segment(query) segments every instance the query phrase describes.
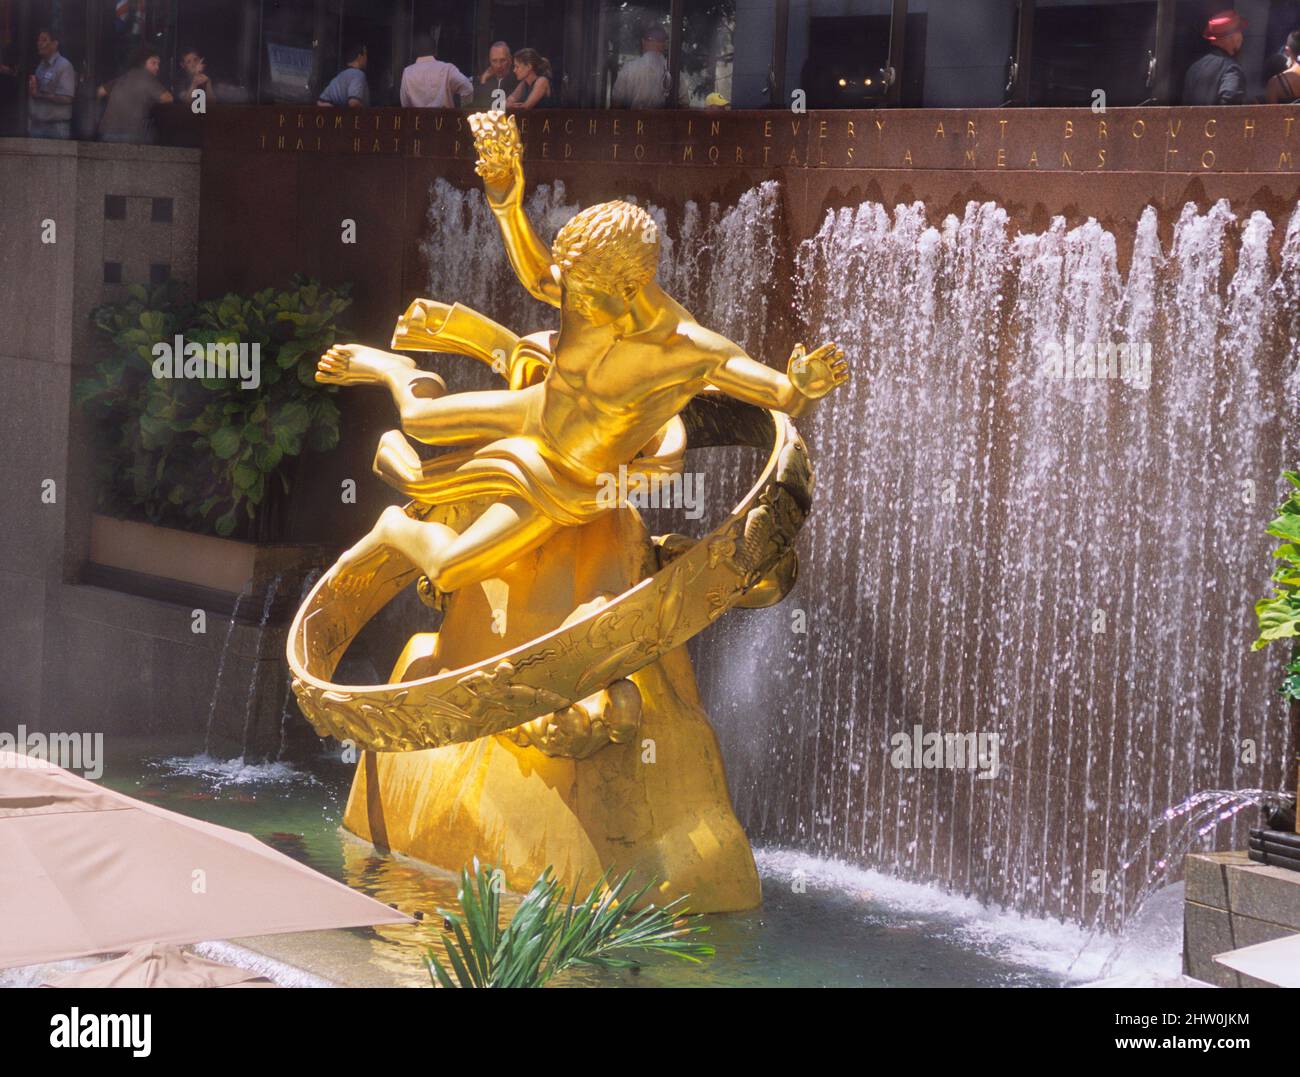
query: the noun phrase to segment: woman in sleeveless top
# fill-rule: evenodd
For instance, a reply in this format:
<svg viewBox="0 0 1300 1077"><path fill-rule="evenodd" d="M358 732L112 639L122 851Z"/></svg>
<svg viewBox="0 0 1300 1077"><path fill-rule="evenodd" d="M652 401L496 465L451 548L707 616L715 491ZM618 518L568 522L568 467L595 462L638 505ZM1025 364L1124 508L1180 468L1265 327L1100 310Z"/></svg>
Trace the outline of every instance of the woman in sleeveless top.
<svg viewBox="0 0 1300 1077"><path fill-rule="evenodd" d="M1288 62L1287 68L1268 81L1266 100L1270 104L1290 104L1300 101L1300 31L1294 31L1288 36L1284 52Z"/></svg>
<svg viewBox="0 0 1300 1077"><path fill-rule="evenodd" d="M514 72L519 83L506 102L506 109L530 109L550 106L552 102L551 93L551 83L552 69L547 59L531 48L523 48L514 54Z"/></svg>

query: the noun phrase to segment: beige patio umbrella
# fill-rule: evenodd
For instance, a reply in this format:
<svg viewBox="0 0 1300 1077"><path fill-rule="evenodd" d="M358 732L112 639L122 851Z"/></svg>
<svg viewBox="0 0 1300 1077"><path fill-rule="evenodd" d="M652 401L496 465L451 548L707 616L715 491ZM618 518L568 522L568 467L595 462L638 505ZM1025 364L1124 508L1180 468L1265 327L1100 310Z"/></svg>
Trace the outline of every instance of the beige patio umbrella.
<svg viewBox="0 0 1300 1077"><path fill-rule="evenodd" d="M411 918L284 855L241 832L189 818L109 790L42 761L0 751L0 969L128 950L145 943L181 944L237 937L358 926L411 922Z"/></svg>
<svg viewBox="0 0 1300 1077"><path fill-rule="evenodd" d="M274 983L257 972L211 961L171 945L146 944L137 947L118 958L58 976L45 982L44 986L62 988L148 988L167 987L190 988L256 988L275 987Z"/></svg>

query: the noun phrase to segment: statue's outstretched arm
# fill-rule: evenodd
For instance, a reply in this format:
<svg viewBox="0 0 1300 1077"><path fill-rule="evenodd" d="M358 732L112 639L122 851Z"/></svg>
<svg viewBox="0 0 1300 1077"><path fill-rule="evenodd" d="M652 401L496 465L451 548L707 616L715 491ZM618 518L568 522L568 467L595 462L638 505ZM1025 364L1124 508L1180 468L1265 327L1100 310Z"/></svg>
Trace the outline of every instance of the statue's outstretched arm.
<svg viewBox="0 0 1300 1077"><path fill-rule="evenodd" d="M823 396L849 380L849 367L843 351L834 343L827 343L807 353L802 344L797 345L790 356L787 373L783 374L749 357L737 346L715 334L705 331L714 347L709 348L721 357L706 378L709 383L726 394L747 403L784 412L794 417L804 414ZM719 342L726 350L715 351Z"/></svg>
<svg viewBox="0 0 1300 1077"><path fill-rule="evenodd" d="M524 181L521 161L522 147L514 117L504 112L488 111L470 115L469 121L478 154L475 171L483 178L488 203L501 229L504 245L512 266L524 287L537 299L558 307L560 303L560 290L557 276L553 269L549 250L537 235L523 210Z"/></svg>

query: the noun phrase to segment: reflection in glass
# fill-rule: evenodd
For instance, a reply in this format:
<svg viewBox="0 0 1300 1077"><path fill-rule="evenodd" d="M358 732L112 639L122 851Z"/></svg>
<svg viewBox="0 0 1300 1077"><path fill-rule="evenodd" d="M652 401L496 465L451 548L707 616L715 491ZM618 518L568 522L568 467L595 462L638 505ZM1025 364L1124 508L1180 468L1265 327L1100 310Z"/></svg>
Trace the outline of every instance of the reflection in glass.
<svg viewBox="0 0 1300 1077"><path fill-rule="evenodd" d="M893 0L850 0L842 3L815 2L810 5L806 35L791 32L787 72L798 72L796 87L804 90L809 108L849 108L874 107L880 103L887 89L883 74L888 65Z"/></svg>
<svg viewBox="0 0 1300 1077"><path fill-rule="evenodd" d="M669 0L649 0L637 3L625 3L618 0L602 0L598 13L597 40L601 49L598 68L597 105L608 108L613 100L613 92L619 73L643 56L642 44L644 33L653 26L666 31L669 24Z"/></svg>
<svg viewBox="0 0 1300 1077"><path fill-rule="evenodd" d="M1015 49L1017 8L1016 0L962 0L961 4L938 0L909 0L902 105L920 107L996 107L1008 100L1010 68ZM917 62L918 49L923 72L919 93L912 72Z"/></svg>
<svg viewBox="0 0 1300 1077"><path fill-rule="evenodd" d="M221 104L243 104L252 102L255 97L256 72L252 62L261 6L258 0L244 0L233 4L226 0L189 0L178 8L175 22L174 49L170 74L165 72L164 79L178 96L190 85L191 77L182 65L187 51L196 50L202 59L202 70L210 81L212 101Z"/></svg>
<svg viewBox="0 0 1300 1077"><path fill-rule="evenodd" d="M1034 16L1029 104L1035 106L1090 106L1099 101L1109 107L1139 105L1154 95L1154 59L1157 4L1154 0L1113 0L1083 4L1056 0L1037 0Z"/></svg>
<svg viewBox="0 0 1300 1077"><path fill-rule="evenodd" d="M719 94L729 102L733 101L733 70L735 55L733 41L736 23L736 0L686 0L683 9L681 41L680 98L691 107L704 107L709 94Z"/></svg>

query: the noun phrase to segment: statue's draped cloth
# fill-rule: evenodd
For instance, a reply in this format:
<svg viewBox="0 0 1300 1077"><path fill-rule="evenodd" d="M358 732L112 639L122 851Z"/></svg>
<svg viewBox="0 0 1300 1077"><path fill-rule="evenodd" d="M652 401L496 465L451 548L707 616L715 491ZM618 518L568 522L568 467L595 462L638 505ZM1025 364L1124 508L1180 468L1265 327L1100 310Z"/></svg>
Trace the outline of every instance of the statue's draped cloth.
<svg viewBox="0 0 1300 1077"><path fill-rule="evenodd" d="M445 453L422 463L418 477L395 469L380 454L376 468L388 484L425 506L483 498L520 497L551 520L565 526L583 525L619 503L608 492L609 478L563 456L545 437L511 436L470 449ZM511 389L521 389L542 381L552 365L555 332L536 333L522 338L468 307L417 299L397 323L391 346L406 351L450 352L474 357L492 366L507 379ZM685 430L679 417L669 421L627 466L626 486L632 489L644 477L679 472L685 448Z"/></svg>

